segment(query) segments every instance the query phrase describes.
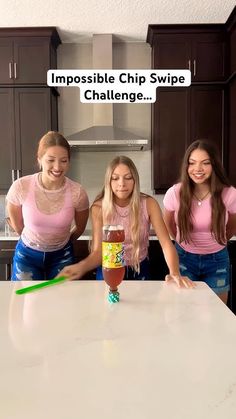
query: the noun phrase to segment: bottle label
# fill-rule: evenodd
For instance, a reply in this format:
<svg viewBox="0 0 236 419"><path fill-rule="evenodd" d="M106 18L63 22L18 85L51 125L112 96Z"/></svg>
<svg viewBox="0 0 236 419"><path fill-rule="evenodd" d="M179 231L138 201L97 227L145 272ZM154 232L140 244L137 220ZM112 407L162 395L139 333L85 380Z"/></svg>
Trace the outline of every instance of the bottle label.
<svg viewBox="0 0 236 419"><path fill-rule="evenodd" d="M102 242L102 267L111 269L114 268L119 268L124 266L124 245L122 242L116 243Z"/></svg>

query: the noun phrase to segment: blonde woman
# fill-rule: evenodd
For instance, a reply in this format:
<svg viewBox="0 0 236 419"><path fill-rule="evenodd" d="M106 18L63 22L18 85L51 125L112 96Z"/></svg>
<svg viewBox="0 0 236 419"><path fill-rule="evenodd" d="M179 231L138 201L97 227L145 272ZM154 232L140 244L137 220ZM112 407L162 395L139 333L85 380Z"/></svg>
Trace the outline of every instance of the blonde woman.
<svg viewBox="0 0 236 419"><path fill-rule="evenodd" d="M186 277L180 277L178 258L177 253L171 241L163 220L160 208L155 199L147 195L140 192L139 177L137 170L132 160L124 156L119 156L112 161L107 168L105 176L104 188L95 200L91 208L92 228L93 232L92 249L91 254L85 259L77 264L65 267L61 273L65 275L70 279L79 279L88 271L101 265L102 255L102 226L108 224L119 224L123 226L125 231L125 258L126 270L125 279L154 279L149 277L148 260L149 230L151 223L160 242L169 270L166 280L173 279L179 286L192 287L193 283ZM97 279L100 279L102 272L100 267L97 274Z"/></svg>

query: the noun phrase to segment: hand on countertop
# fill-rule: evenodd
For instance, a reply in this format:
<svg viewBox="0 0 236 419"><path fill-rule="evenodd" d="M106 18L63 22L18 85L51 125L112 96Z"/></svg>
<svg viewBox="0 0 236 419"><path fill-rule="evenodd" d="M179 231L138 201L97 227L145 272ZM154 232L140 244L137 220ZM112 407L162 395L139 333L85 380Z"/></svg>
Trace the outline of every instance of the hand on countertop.
<svg viewBox="0 0 236 419"><path fill-rule="evenodd" d="M191 280L186 276L174 275L169 274L165 276L165 281L168 282L172 280L179 286L177 287L194 288L196 287L196 283Z"/></svg>

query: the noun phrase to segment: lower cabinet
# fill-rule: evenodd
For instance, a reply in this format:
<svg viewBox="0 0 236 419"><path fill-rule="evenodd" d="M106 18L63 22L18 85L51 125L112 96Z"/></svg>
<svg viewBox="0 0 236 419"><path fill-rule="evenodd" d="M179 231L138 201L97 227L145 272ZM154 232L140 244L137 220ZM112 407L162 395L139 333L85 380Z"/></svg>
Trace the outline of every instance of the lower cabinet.
<svg viewBox="0 0 236 419"><path fill-rule="evenodd" d="M0 280L10 280L11 278L11 274L12 260L14 253L15 247L17 242L15 241L0 241Z"/></svg>

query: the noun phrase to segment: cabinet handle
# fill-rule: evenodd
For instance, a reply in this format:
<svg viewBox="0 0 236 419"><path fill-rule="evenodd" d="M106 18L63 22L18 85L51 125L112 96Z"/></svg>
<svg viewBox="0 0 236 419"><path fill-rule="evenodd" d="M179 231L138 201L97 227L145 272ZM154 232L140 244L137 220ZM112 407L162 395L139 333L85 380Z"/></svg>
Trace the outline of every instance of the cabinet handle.
<svg viewBox="0 0 236 419"><path fill-rule="evenodd" d="M18 168L16 171L17 179L21 178L20 177L20 172L21 172Z"/></svg>
<svg viewBox="0 0 236 419"><path fill-rule="evenodd" d="M15 169L12 169L11 173L12 171L12 184L15 180Z"/></svg>
<svg viewBox="0 0 236 419"><path fill-rule="evenodd" d="M196 74L196 61L194 58L193 64L193 68L194 70L193 69L194 76L195 78Z"/></svg>
<svg viewBox="0 0 236 419"><path fill-rule="evenodd" d="M17 76L17 64L18 63L14 62L14 77L16 80Z"/></svg>
<svg viewBox="0 0 236 419"><path fill-rule="evenodd" d="M2 247L1 252L10 252L8 251L13 252L15 251L15 249L9 248L3 248Z"/></svg>
<svg viewBox="0 0 236 419"><path fill-rule="evenodd" d="M9 63L9 78L12 79L13 77L12 68L12 64L14 63L10 62Z"/></svg>
<svg viewBox="0 0 236 419"><path fill-rule="evenodd" d="M188 68L190 72L191 70L191 60L188 60Z"/></svg>

